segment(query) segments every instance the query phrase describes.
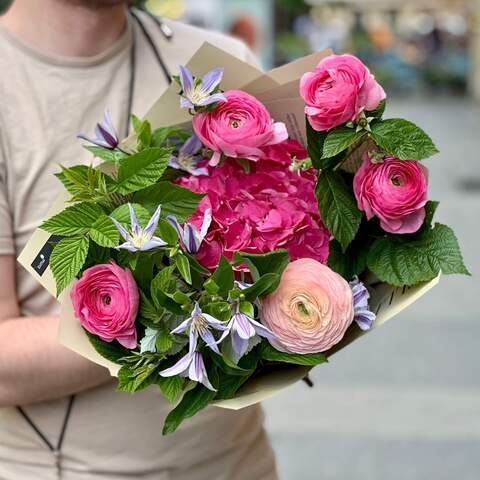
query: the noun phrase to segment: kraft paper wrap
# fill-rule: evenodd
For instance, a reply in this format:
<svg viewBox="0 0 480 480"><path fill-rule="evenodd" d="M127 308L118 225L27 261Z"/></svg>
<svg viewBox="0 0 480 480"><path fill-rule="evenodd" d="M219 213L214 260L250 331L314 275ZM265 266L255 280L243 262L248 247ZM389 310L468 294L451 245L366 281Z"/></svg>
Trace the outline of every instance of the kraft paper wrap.
<svg viewBox="0 0 480 480"><path fill-rule="evenodd" d="M299 95L299 79L306 71L313 70L320 60L332 52L326 50L310 55L265 73L208 43L204 43L188 62L189 69L197 76L202 76L215 67L222 66L225 70L222 86L224 90L241 89L254 95L265 104L274 119L285 123L291 137L306 145L306 133L304 115L304 104ZM371 332L415 302L438 283L439 277L429 282L409 288L396 288L383 284L370 285L371 296L370 303L372 308L377 314L375 325L369 332L363 332L354 325L350 327L342 341L329 352L328 356L333 355L364 335ZM304 377L309 371L311 367L285 366L276 370L261 374L250 380L237 394L233 399L216 402L219 407L237 410L262 401L276 394ZM57 298L61 304L59 339L61 344L94 362L107 368L114 377L118 374L119 366L107 360L98 354L92 346L75 316L68 289ZM152 128L176 125L189 128L191 118L188 112L179 108L178 84L172 83L144 117L150 121ZM20 255L18 260L37 281L54 296L56 291L54 279L49 267L41 274L31 265L47 243L51 235L41 229L37 229ZM64 193L57 198L48 214L47 218L63 210L68 200L68 194ZM122 142L127 146L136 141L133 135Z"/></svg>

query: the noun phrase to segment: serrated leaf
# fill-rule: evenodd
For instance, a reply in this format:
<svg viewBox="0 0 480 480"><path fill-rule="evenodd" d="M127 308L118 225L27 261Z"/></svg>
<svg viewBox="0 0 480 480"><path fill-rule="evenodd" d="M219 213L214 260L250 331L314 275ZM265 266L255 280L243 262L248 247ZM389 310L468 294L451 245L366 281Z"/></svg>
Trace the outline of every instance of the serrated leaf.
<svg viewBox="0 0 480 480"><path fill-rule="evenodd" d="M458 242L453 231L447 226L437 223L434 228L423 232L418 238L404 238L396 236L389 236L375 241L370 250L367 261L369 269L381 280L395 286L410 286L422 282L432 280L441 272L445 274L470 274L464 265Z"/></svg>
<svg viewBox="0 0 480 480"><path fill-rule="evenodd" d="M117 229L111 220L107 215L103 214L98 218L92 226L89 231L90 238L96 243L102 247L111 248L118 246L119 240L119 233Z"/></svg>
<svg viewBox="0 0 480 480"><path fill-rule="evenodd" d="M170 156L170 150L158 148L148 148L123 160L120 165L118 172L117 185L117 191L123 195L135 192L145 188L157 182L164 172L168 164L168 160Z"/></svg>
<svg viewBox="0 0 480 480"><path fill-rule="evenodd" d="M164 323L160 323L158 333L156 339L156 348L157 352L162 353L166 352L172 347L175 342L175 338L170 332L166 325Z"/></svg>
<svg viewBox="0 0 480 480"><path fill-rule="evenodd" d="M57 296L72 282L83 266L85 262L88 253L89 243L88 237L76 237L66 238L57 243L53 250L50 260L50 266L56 282L57 290Z"/></svg>
<svg viewBox="0 0 480 480"><path fill-rule="evenodd" d="M179 397L185 385L185 379L179 376L167 377L162 377L160 376L158 380L158 384L162 393L169 402L175 403Z"/></svg>
<svg viewBox="0 0 480 480"><path fill-rule="evenodd" d="M355 128L351 128L344 126L331 130L326 137L323 146L322 159L333 157L343 152L366 135L365 131L356 132Z"/></svg>
<svg viewBox="0 0 480 480"><path fill-rule="evenodd" d="M114 150L96 146L85 146L84 148L94 155L96 157L108 162L117 163L129 156L128 155L118 150Z"/></svg>
<svg viewBox="0 0 480 480"><path fill-rule="evenodd" d="M73 236L87 233L92 226L103 213L103 210L97 205L91 203L83 202L68 207L57 215L55 215L44 222L41 226L42 229L50 233L65 236Z"/></svg>
<svg viewBox="0 0 480 480"><path fill-rule="evenodd" d="M166 181L161 182L141 190L134 194L133 201L148 207L155 208L161 203L162 209L161 215L164 219L169 215L175 215L180 224L186 221L196 210L200 202L205 194L200 194Z"/></svg>
<svg viewBox="0 0 480 480"><path fill-rule="evenodd" d="M376 144L389 153L401 160L421 160L438 153L438 151L431 139L423 130L411 122L403 119L388 119L372 125L372 137Z"/></svg>
<svg viewBox="0 0 480 480"><path fill-rule="evenodd" d="M306 366L314 366L328 361L326 356L324 353L302 354L296 354L281 352L277 350L265 341L262 345L261 355L264 360L280 362Z"/></svg>
<svg viewBox="0 0 480 480"><path fill-rule="evenodd" d="M125 365L118 371L118 390L129 393L133 393L146 388L156 381L157 365L149 363L148 364L135 368Z"/></svg>
<svg viewBox="0 0 480 480"><path fill-rule="evenodd" d="M361 224L362 214L358 208L353 194L348 187L340 173L326 171L319 175L316 190L320 215L325 224L332 234L340 243L344 252L355 236Z"/></svg>
<svg viewBox="0 0 480 480"><path fill-rule="evenodd" d="M309 156L312 161L313 166L318 169L324 168L324 163L322 159L323 150L323 146L325 139L327 135L327 132L318 132L313 129L308 120L308 117L306 117L307 146Z"/></svg>

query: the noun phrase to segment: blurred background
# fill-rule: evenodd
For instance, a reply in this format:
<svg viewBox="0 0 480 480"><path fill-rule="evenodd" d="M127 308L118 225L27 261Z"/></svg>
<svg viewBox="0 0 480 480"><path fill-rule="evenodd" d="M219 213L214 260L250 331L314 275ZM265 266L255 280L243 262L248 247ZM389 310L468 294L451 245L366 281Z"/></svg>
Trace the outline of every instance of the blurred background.
<svg viewBox="0 0 480 480"><path fill-rule="evenodd" d="M348 1L301 0L147 0L143 5L156 14L223 31L242 38L257 54L266 69L329 46L337 52L353 52L364 60L387 90L388 98L387 116L406 118L426 128L442 152L428 161L431 198L442 201L437 218L455 228L473 278L447 277L432 291L389 323L332 358L330 364L316 368L311 376L316 386L312 389L300 383L265 403L268 429L277 452L281 480L478 480L480 476L480 307L478 238L480 226L480 0L352 0Z"/></svg>

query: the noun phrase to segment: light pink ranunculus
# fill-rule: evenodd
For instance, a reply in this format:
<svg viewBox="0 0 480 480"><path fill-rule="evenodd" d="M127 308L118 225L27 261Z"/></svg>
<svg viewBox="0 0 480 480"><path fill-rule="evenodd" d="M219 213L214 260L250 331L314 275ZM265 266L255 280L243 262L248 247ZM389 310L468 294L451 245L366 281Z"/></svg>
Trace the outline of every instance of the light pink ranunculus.
<svg viewBox="0 0 480 480"><path fill-rule="evenodd" d="M428 170L420 162L411 160L400 160L394 157L388 157L381 161L372 161L367 152L363 155L363 163L355 175L353 185L358 208L366 213L368 220L375 216L379 218L381 228L387 232L397 234L414 233L420 228L425 218L425 205L427 201L428 177Z"/></svg>
<svg viewBox="0 0 480 480"><path fill-rule="evenodd" d="M386 95L383 89L377 82L366 66L357 57L347 54L343 55L331 55L321 60L314 72L308 72L303 75L300 82L300 93L306 103L305 112L313 129L320 131L328 131L349 121L354 121L363 110L371 111L377 108Z"/></svg>
<svg viewBox="0 0 480 480"><path fill-rule="evenodd" d="M192 121L194 131L203 144L212 150L214 154L211 161L211 165L217 165L223 152L227 157L238 158L244 158L256 161L264 157L264 148L284 141L289 137L285 124L280 122L274 122L265 106L253 96L245 92L237 90L225 91L226 102L218 103L214 111L201 113L194 116Z"/></svg>
<svg viewBox="0 0 480 480"><path fill-rule="evenodd" d="M126 348L132 349L137 346L137 335L135 324L139 303L139 294L137 286L131 273L128 269L123 269L113 262L108 264L101 264L88 268L74 285L71 291L71 297L73 304L75 315L80 321L81 325L89 332L97 336L104 341L109 342L116 340Z"/></svg>
<svg viewBox="0 0 480 480"><path fill-rule="evenodd" d="M346 280L325 265L312 259L303 258L290 263L284 271L278 288L262 301L261 312L261 322L275 334L276 339L269 342L277 349L284 352L304 354L325 352L342 339L348 327L353 321L354 315L352 290Z"/></svg>
<svg viewBox="0 0 480 480"><path fill-rule="evenodd" d="M288 161L288 147L296 147L289 153L295 156L298 152L298 145L286 145L283 155L274 155L275 159L252 163L248 174L235 161L227 161L223 165L209 168L209 175L184 177L178 182L183 186L193 191L206 194L190 221L199 229L207 209L212 211L212 223L196 257L199 262L208 269L214 269L218 264L221 254L231 260L236 251L259 254L282 248L287 249L292 260L304 257L310 257L322 262L327 260L331 235L322 222L318 209L318 202L315 195L316 173L313 169L296 173L289 170Z"/></svg>

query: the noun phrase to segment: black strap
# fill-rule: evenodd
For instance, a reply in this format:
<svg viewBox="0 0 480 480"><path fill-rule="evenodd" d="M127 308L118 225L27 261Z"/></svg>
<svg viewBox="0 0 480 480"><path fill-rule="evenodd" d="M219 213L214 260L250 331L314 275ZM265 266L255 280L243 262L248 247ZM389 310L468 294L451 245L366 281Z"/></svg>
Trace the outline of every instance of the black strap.
<svg viewBox="0 0 480 480"><path fill-rule="evenodd" d="M163 59L159 49L157 47L146 27L140 19L138 15L132 8L130 11L132 16L136 19L138 24L158 63L167 81L167 83L171 83L172 80L171 75ZM145 12L148 14L149 18L153 19L163 36L169 40L171 40L173 34L170 29L165 30L166 25L162 23L159 19L148 12ZM168 32L168 35L165 33Z"/></svg>
<svg viewBox="0 0 480 480"><path fill-rule="evenodd" d="M67 406L61 428L60 434L56 445L53 445L52 443L27 414L23 407L17 405L17 410L39 437L49 450L57 456L59 455L62 449L66 431L71 415L73 405L75 398L75 394L69 397Z"/></svg>

